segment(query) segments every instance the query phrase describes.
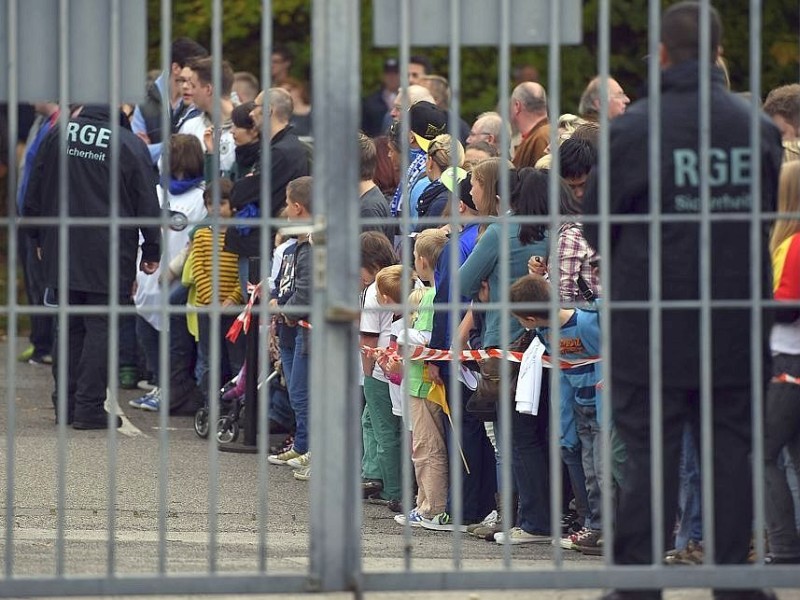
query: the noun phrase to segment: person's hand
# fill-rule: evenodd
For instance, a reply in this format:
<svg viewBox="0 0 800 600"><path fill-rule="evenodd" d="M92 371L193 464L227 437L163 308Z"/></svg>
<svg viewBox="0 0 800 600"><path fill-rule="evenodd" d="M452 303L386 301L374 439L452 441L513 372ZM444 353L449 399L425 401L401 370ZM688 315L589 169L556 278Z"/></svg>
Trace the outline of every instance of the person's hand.
<svg viewBox="0 0 800 600"><path fill-rule="evenodd" d="M402 360L394 356L384 355L381 361L378 362L379 365L386 374L401 374L403 369L402 364Z"/></svg>
<svg viewBox="0 0 800 600"><path fill-rule="evenodd" d="M269 300L269 307L271 308L275 308L278 306L278 302L277 299L273 298Z"/></svg>
<svg viewBox="0 0 800 600"><path fill-rule="evenodd" d="M223 301L222 306L223 308L226 307L234 306L236 303L233 299L229 298L227 298Z"/></svg>
<svg viewBox="0 0 800 600"><path fill-rule="evenodd" d="M206 128L204 132L203 139L205 147L205 152L210 154L214 152L214 129L213 125Z"/></svg>
<svg viewBox="0 0 800 600"><path fill-rule="evenodd" d="M481 282L481 286L478 295L478 299L480 302L487 303L490 301L490 292L489 281L485 280Z"/></svg>
<svg viewBox="0 0 800 600"><path fill-rule="evenodd" d="M159 266L159 261L148 261L142 260L140 264L140 270L144 273L148 275L152 275L158 270Z"/></svg>
<svg viewBox="0 0 800 600"><path fill-rule="evenodd" d="M146 144L150 146L151 142L151 141L147 133L143 132L139 132L135 134Z"/></svg>
<svg viewBox="0 0 800 600"><path fill-rule="evenodd" d="M545 260L540 256L531 256L528 261L527 265L529 274L534 275L544 276L547 272L547 266Z"/></svg>
<svg viewBox="0 0 800 600"><path fill-rule="evenodd" d="M427 363L429 376L432 382L438 385L444 385L444 382L441 377L440 370L439 366L429 362Z"/></svg>

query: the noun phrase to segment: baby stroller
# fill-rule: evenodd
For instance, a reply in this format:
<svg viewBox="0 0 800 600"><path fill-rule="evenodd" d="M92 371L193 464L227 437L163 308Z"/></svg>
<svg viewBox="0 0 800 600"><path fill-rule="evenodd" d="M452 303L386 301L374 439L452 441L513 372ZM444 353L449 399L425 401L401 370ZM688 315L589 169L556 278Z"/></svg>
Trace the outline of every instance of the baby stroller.
<svg viewBox="0 0 800 600"><path fill-rule="evenodd" d="M220 414L216 426L216 438L218 443L226 444L235 442L238 438L241 428L240 423L245 413L245 393L246 365L243 365L238 374L223 386L220 391ZM209 422L210 408L207 399L204 404L197 409L194 420L194 426L196 434L203 439L207 438L209 434ZM280 373L279 365L262 381L258 385L258 389L274 380Z"/></svg>

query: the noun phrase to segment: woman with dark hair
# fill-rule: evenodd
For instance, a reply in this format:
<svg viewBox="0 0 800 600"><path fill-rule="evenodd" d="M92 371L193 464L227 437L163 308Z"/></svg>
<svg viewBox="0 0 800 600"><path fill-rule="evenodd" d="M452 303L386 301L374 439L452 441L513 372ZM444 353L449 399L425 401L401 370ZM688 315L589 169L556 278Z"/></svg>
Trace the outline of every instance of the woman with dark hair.
<svg viewBox="0 0 800 600"><path fill-rule="evenodd" d="M260 158L260 131L250 115L255 106L253 102L247 102L234 107L231 116L231 133L235 146L235 159L229 171L222 171L221 176L234 181L250 174L257 169ZM213 172L212 167L213 139L210 140L212 150L205 155L205 170L207 181L211 180L210 176ZM206 143L209 147L209 139L207 138Z"/></svg>

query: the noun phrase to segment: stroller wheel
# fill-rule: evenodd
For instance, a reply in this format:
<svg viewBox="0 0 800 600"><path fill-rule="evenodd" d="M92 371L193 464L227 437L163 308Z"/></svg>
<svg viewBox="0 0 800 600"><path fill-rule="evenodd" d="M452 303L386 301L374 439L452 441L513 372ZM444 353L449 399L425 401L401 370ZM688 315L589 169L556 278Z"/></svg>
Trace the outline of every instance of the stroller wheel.
<svg viewBox="0 0 800 600"><path fill-rule="evenodd" d="M209 429L209 416L207 407L204 406L197 409L194 419L194 428L197 435L204 439L208 437Z"/></svg>
<svg viewBox="0 0 800 600"><path fill-rule="evenodd" d="M238 423L230 418L226 416L220 418L217 422L217 441L222 444L232 443L236 441L238 437L240 428Z"/></svg>

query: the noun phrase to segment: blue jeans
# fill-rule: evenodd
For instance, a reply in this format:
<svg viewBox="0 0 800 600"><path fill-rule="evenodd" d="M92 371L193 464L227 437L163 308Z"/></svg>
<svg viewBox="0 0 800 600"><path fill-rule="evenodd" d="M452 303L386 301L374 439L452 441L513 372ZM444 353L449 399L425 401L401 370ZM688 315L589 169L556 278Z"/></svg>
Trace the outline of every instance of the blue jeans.
<svg viewBox="0 0 800 600"><path fill-rule="evenodd" d="M280 334L280 353L291 407L295 417L295 427L294 450L302 455L309 450L308 427L309 423L308 419L309 397L308 385L309 379L309 356L306 350L306 331L300 327L283 327Z"/></svg>
<svg viewBox="0 0 800 600"><path fill-rule="evenodd" d="M463 468L463 463L460 458L458 462L462 469L462 502L463 522L468 524L480 521L496 508L497 478L495 451L488 437L483 421L476 418L464 408L472 393L465 385L458 383L461 387L462 417L460 446L470 470L469 475ZM458 452L458 448L452 448L450 435L451 429L450 419L444 418L444 429L449 453ZM445 384L448 399L454 397L450 394L449 369L440 369L440 374ZM446 512L451 513L451 496L453 491L451 486L448 495Z"/></svg>
<svg viewBox="0 0 800 600"><path fill-rule="evenodd" d="M697 449L690 425L686 424L683 436L682 451L679 469L680 481L679 506L680 512L680 522L675 541L675 548L681 550L685 548L690 540L697 542L703 539L702 502L702 490L699 457Z"/></svg>
<svg viewBox="0 0 800 600"><path fill-rule="evenodd" d="M567 470L570 487L575 499L575 509L580 519L584 524L588 521L589 507L586 485L586 481L582 461L580 449L573 449L562 446L561 451L562 460Z"/></svg>
<svg viewBox="0 0 800 600"><path fill-rule="evenodd" d="M138 343L144 356L146 368L152 376L153 381L158 385L160 364L159 357L159 332L142 317L137 315L135 318L135 332Z"/></svg>
<svg viewBox="0 0 800 600"><path fill-rule="evenodd" d="M549 475L549 446L548 433L549 411L549 383L545 375L541 382L543 387L538 416L522 414L512 410L512 463L514 476L519 498L519 514L518 525L528 533L546 535L551 534Z"/></svg>
<svg viewBox="0 0 800 600"><path fill-rule="evenodd" d="M591 405L582 405L575 403L574 408L578 437L581 444L581 453L589 511L586 521L585 526L592 529L602 529L601 509L602 510L601 492L603 476L602 463L602 448L600 426L597 420L596 407Z"/></svg>

